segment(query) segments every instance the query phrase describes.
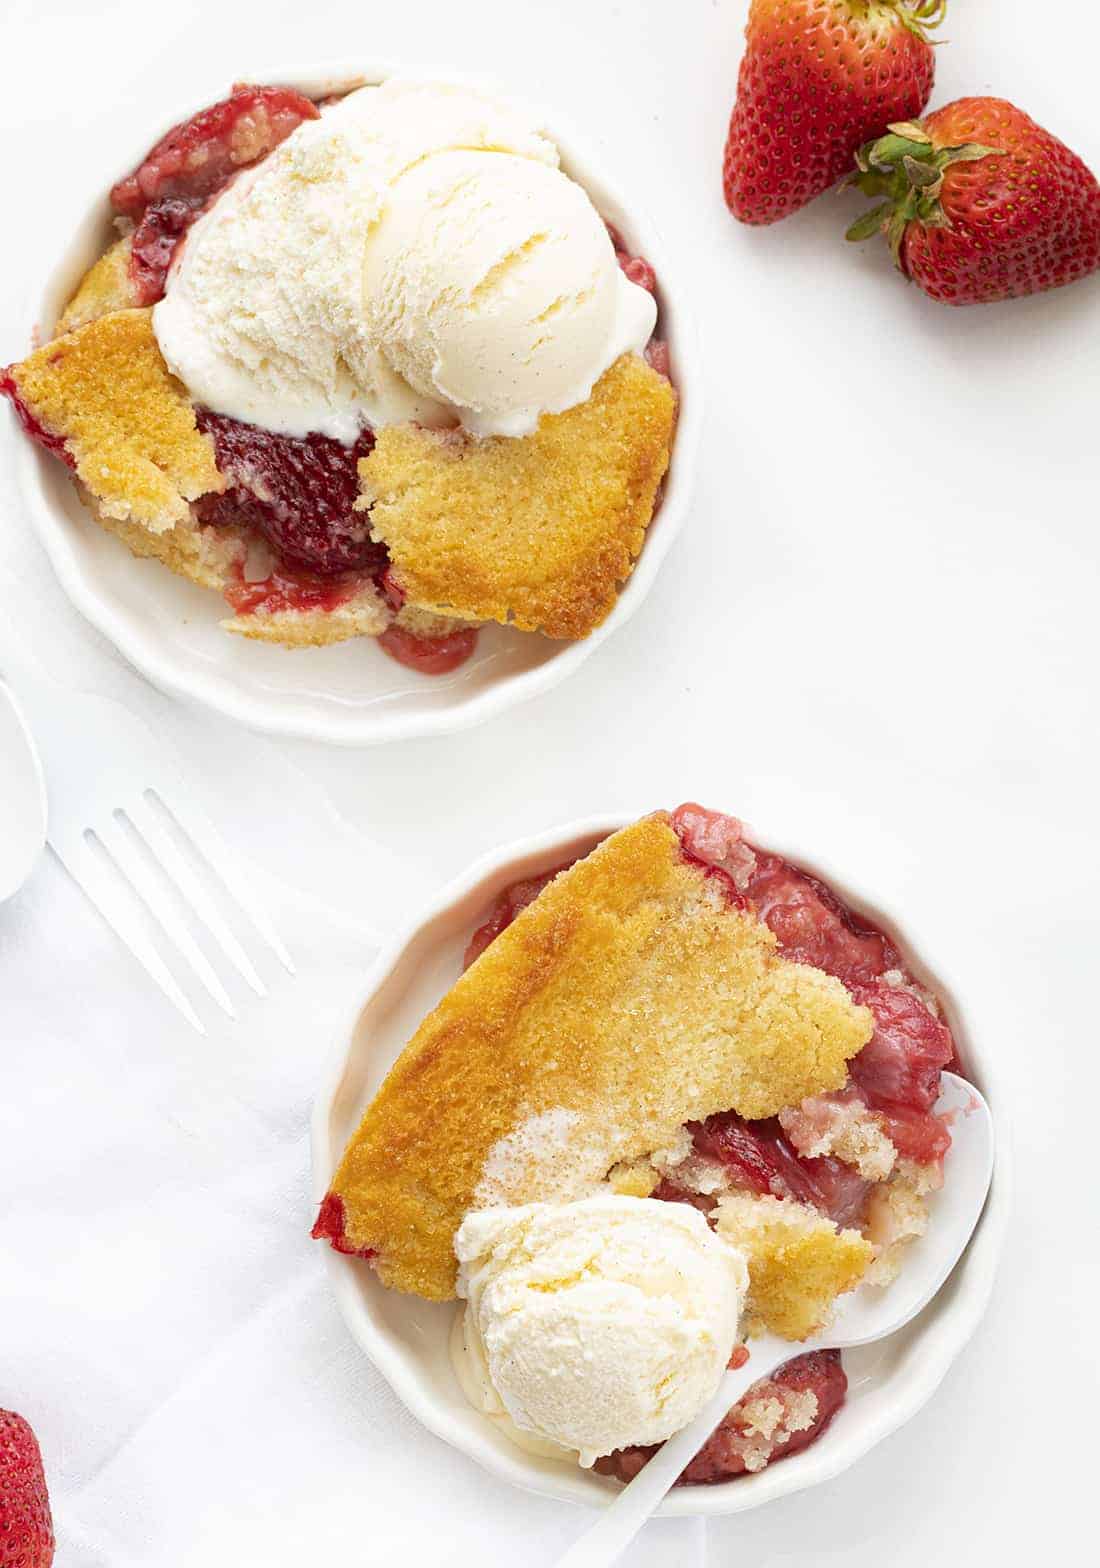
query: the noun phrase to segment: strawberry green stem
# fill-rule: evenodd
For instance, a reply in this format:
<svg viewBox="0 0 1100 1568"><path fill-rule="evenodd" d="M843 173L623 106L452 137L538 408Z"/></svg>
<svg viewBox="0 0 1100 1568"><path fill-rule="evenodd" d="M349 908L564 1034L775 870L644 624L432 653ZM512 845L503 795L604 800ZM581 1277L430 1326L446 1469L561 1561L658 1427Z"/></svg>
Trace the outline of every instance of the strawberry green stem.
<svg viewBox="0 0 1100 1568"><path fill-rule="evenodd" d="M896 0L899 19L909 30L926 42L928 32L939 28L945 19L947 8L947 0Z"/></svg>
<svg viewBox="0 0 1100 1568"><path fill-rule="evenodd" d="M937 148L919 121L891 124L886 135L862 146L856 154L857 171L847 181L868 195L885 199L851 226L846 237L853 242L864 241L880 231L886 235L898 267L903 269L902 244L909 224L915 222L930 228L952 226L941 201L946 171L955 163L977 161L997 154L999 150L975 143Z"/></svg>

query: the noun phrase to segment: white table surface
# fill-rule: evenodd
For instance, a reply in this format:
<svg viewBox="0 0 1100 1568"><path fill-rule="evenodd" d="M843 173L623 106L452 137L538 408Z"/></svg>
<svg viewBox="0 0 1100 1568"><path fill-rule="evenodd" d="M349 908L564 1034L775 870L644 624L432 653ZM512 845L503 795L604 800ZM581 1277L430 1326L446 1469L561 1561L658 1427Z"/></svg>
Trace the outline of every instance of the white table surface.
<svg viewBox="0 0 1100 1568"><path fill-rule="evenodd" d="M922 1565L941 1556L982 1565L1045 1549L1052 1526L1090 1528L1096 1394L1097 831L1097 428L1100 279L1026 303L958 313L930 304L893 275L883 253L841 243L852 200L831 198L769 232L740 230L723 210L717 176L746 6L738 0L555 1L426 0L387 10L329 0L9 2L3 7L7 223L0 252L0 361L20 355L15 306L47 259L35 253L36 215L66 201L66 170L89 180L106 139L139 152L159 104L220 55L227 81L273 63L354 53L484 71L560 105L649 196L658 218L690 241L709 377L709 424L694 518L645 609L563 689L486 727L453 738L351 754L258 740L150 692L70 615L28 533L9 473L0 476L0 556L24 585L15 609L53 673L125 695L184 749L227 830L256 861L302 973L201 1042L175 1018L51 857L0 919L0 1402L30 1416L47 1452L64 1567L240 1563L550 1564L581 1515L511 1492L416 1428L349 1344L308 1241L306 1120L320 1060L371 953L354 920L384 927L428 888L498 841L593 811L700 799L822 848L897 907L936 911L941 951L968 975L972 1007L1015 1083L1019 1200L1007 1258L986 1327L922 1415L829 1486L729 1522L652 1525L632 1563ZM1100 21L1088 0L1061 0L1057 36L1027 0L956 0L936 100L991 90L1013 97L1100 167L1094 72Z"/></svg>

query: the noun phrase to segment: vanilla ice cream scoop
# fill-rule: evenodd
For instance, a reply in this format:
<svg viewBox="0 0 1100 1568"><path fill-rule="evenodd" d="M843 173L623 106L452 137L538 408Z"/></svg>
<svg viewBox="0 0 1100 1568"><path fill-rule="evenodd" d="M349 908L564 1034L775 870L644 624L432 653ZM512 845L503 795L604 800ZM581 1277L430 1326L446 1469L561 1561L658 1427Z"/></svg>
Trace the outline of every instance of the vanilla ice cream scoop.
<svg viewBox="0 0 1100 1568"><path fill-rule="evenodd" d="M587 399L596 380L623 351L645 347L657 315L652 295L626 279L616 264L612 242L585 191L559 170L556 146L512 107L471 89L444 83L394 80L355 91L298 128L255 169L245 171L194 224L180 247L152 321L165 360L200 405L292 437L320 433L353 444L363 425L464 423L474 433L526 434L543 414Z"/></svg>
<svg viewBox="0 0 1100 1568"><path fill-rule="evenodd" d="M480 1362L499 1408L521 1433L579 1453L582 1466L621 1447L659 1443L688 1423L715 1391L735 1345L748 1278L743 1256L709 1228L702 1214L688 1206L607 1194L564 1205L537 1204L473 1212L456 1235L460 1295L466 1298L467 1347Z"/></svg>
<svg viewBox="0 0 1100 1568"><path fill-rule="evenodd" d="M479 434L525 435L534 429L542 412L560 412L588 398L599 375L623 352L643 346L654 329L656 309L652 295L630 283L618 266L607 230L584 190L557 168L515 155L452 151L424 160L396 182L367 246L364 291L370 334L392 368L420 394L453 406L466 427Z"/></svg>

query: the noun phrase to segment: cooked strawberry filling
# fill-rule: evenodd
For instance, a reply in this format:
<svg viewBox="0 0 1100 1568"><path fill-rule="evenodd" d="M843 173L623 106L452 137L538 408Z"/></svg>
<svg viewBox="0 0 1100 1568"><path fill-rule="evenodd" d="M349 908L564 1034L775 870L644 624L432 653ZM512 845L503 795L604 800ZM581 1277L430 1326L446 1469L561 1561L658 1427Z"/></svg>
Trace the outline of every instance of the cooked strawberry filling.
<svg viewBox="0 0 1100 1568"><path fill-rule="evenodd" d="M952 1033L888 936L849 907L830 887L778 855L759 850L745 839L738 820L688 803L670 816L686 857L720 880L723 895L736 907L749 908L774 931L782 955L836 975L875 1018L872 1039L850 1063L850 1082L838 1092L819 1096L766 1121L748 1121L731 1111L689 1126L693 1153L715 1166L728 1187L811 1205L841 1226L862 1225L875 1184L844 1158L811 1152L839 1114L867 1109L900 1158L928 1167L933 1181L950 1143L949 1129L933 1114L942 1069L957 1062ZM802 1450L823 1433L844 1400L847 1383L838 1352L817 1352L796 1358L745 1395L680 1479L685 1484L726 1480ZM472 963L562 867L505 888L466 949L465 965ZM716 1200L678 1182L674 1167L653 1191L657 1199L689 1203L709 1214ZM600 1461L597 1469L626 1481L636 1473L656 1449L630 1448Z"/></svg>
<svg viewBox="0 0 1100 1568"><path fill-rule="evenodd" d="M755 1385L730 1412L682 1474L677 1484L711 1484L753 1472L806 1448L824 1433L843 1403L848 1385L838 1351L826 1350L798 1356ZM628 1483L657 1451L657 1447L631 1447L598 1460L595 1469Z"/></svg>
<svg viewBox="0 0 1100 1568"><path fill-rule="evenodd" d="M192 223L239 171L262 160L304 120L318 118L317 105L293 89L236 84L230 96L174 127L154 146L139 166L111 189L111 201L115 211L135 221L130 267L141 305L151 304L163 296L164 283L177 245Z"/></svg>
<svg viewBox="0 0 1100 1568"><path fill-rule="evenodd" d="M851 1165L833 1156L815 1157L800 1156L787 1137L777 1118L752 1123L729 1111L690 1126L695 1151L721 1165L734 1186L763 1195L786 1198L813 1205L842 1226L858 1225L864 1217L870 1186Z"/></svg>
<svg viewBox="0 0 1100 1568"><path fill-rule="evenodd" d="M196 410L197 425L213 439L218 469L230 483L227 492L204 496L194 505L197 518L204 524L241 527L262 536L276 556L277 566L269 576L254 583L243 578L225 594L237 614L331 611L350 600L367 579L374 582L394 609L400 609L404 596L394 578L385 546L370 539L369 513L354 509L359 492L357 462L374 448L374 433L365 428L353 447L316 433L296 439L201 409ZM384 651L401 664L427 675L447 674L469 660L477 644L477 629L464 627L437 637L422 636L394 623L377 640Z"/></svg>
<svg viewBox="0 0 1100 1568"><path fill-rule="evenodd" d="M250 580L241 573L225 590L226 601L238 615L322 612L330 613L349 601L361 585L359 577L341 577L323 578L275 569L262 579Z"/></svg>
<svg viewBox="0 0 1100 1568"><path fill-rule="evenodd" d="M231 486L224 494L206 496L196 505L201 522L236 523L260 532L284 566L321 576L351 571L380 572L389 564L385 546L370 540L369 513L354 510L359 493L357 463L374 448L373 432L365 429L352 447L317 433L300 438L277 434L200 408L196 410L197 427L213 439L217 468Z"/></svg>
<svg viewBox="0 0 1100 1568"><path fill-rule="evenodd" d="M357 1249L348 1242L346 1234L346 1216L344 1202L338 1194L329 1191L322 1201L317 1218L311 1232L312 1238L328 1240L335 1250L344 1254L369 1259L376 1255L372 1249Z"/></svg>

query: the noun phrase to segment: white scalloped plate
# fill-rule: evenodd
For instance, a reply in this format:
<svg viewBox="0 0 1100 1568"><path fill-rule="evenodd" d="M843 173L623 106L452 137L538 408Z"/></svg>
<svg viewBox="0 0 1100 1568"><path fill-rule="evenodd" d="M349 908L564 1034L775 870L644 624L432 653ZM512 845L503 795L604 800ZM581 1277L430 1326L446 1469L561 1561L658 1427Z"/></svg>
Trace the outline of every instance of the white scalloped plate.
<svg viewBox="0 0 1100 1568"><path fill-rule="evenodd" d="M1008 1145L994 1063L959 1001L946 969L925 960L924 938L907 919L903 933L894 919L835 869L802 850L750 831L753 841L784 855L819 876L894 938L916 974L932 986L946 1007L966 1068L991 1104L998 1129L996 1171L986 1210L967 1252L944 1290L911 1325L884 1343L844 1354L850 1390L845 1406L821 1439L805 1451L751 1476L715 1486L676 1489L660 1512L678 1516L733 1514L825 1481L845 1469L921 1410L977 1327L989 1299L1007 1221L1010 1183ZM459 975L463 947L498 892L514 881L584 853L627 820L619 816L576 822L506 848L481 860L442 892L420 919L391 944L372 970L364 1000L338 1042L316 1106L313 1123L314 1198L319 1202L362 1113L410 1035ZM505 1481L563 1501L598 1505L617 1489L614 1481L523 1452L467 1404L451 1367L447 1339L456 1309L385 1290L367 1263L326 1250L337 1301L353 1335L408 1407L428 1428Z"/></svg>
<svg viewBox="0 0 1100 1568"><path fill-rule="evenodd" d="M564 167L588 189L599 209L656 268L660 282L662 331L669 339L682 410L664 495L636 568L607 621L584 641L566 644L496 626L483 628L475 657L450 677L421 676L393 662L367 638L323 649L286 650L227 635L217 624L228 613L220 597L177 578L156 562L137 560L89 519L64 468L26 440L18 441L15 457L30 518L73 605L160 689L266 732L351 746L453 732L487 719L563 680L639 608L687 514L697 458L701 417L701 379L684 272L638 204L619 195L612 181L572 151L573 142L545 121L561 152ZM86 211L82 221L55 234L57 262L28 314L26 338L48 332L81 276L111 238L105 188L124 169L114 165L88 207L76 200L71 210ZM316 96L393 74L385 63L356 61L294 70L264 70L252 79L286 82ZM225 93L229 77L221 70L215 82L197 82L186 103L176 104L160 126L136 126L132 146L138 151L200 104ZM463 73L434 72L461 81Z"/></svg>

